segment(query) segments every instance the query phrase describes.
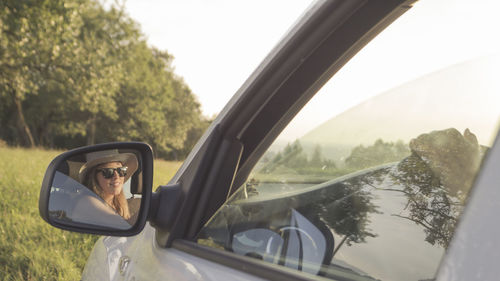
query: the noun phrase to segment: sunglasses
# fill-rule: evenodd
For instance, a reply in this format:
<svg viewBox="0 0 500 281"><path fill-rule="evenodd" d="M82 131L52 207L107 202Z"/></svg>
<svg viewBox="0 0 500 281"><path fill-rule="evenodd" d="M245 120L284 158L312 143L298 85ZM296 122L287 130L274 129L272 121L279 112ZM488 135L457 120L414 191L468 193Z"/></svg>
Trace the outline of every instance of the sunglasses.
<svg viewBox="0 0 500 281"><path fill-rule="evenodd" d="M97 172L101 172L104 178L108 179L113 178L115 171L117 172L120 177L123 177L127 175L127 171L128 167L126 166L122 166L124 167L112 168L105 168L97 169Z"/></svg>

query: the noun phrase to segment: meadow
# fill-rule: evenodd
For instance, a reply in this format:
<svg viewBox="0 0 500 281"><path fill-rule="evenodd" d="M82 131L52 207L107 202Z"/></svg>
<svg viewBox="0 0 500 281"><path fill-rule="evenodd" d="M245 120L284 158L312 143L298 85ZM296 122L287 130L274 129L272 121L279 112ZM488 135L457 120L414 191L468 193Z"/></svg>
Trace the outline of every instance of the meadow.
<svg viewBox="0 0 500 281"><path fill-rule="evenodd" d="M0 146L0 280L80 280L81 274L88 256L99 236L76 233L60 230L50 226L39 216L38 205L39 193L45 170L52 159L63 151L16 148ZM154 167L154 179L153 190L160 184L166 184L178 168L181 163L155 160Z"/></svg>

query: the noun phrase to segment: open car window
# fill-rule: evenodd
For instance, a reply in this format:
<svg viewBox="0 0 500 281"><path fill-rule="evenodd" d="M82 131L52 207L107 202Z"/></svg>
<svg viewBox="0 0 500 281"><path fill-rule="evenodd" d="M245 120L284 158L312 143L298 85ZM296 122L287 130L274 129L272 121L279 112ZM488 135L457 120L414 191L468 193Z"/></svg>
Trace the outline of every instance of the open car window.
<svg viewBox="0 0 500 281"><path fill-rule="evenodd" d="M451 4L441 15L426 6L429 1L422 1L422 7L417 3L413 9L385 31L329 81L294 120L255 166L246 183L239 188L210 220L198 235L198 243L305 272L338 280L432 280L453 235L456 225L484 158L498 133L500 112L500 83L495 75L500 72L500 56L491 54L484 46L495 46L487 36L481 37L474 28L464 28L445 21L445 13L458 18L467 8ZM408 35L420 21L439 22L427 37L420 33ZM425 49L413 42L423 40L422 44L434 44L435 48ZM447 44L452 44L454 54L444 53ZM396 49L404 49L407 59L403 61ZM474 46L459 43L471 39L477 40ZM419 17L417 23L410 22Z"/></svg>

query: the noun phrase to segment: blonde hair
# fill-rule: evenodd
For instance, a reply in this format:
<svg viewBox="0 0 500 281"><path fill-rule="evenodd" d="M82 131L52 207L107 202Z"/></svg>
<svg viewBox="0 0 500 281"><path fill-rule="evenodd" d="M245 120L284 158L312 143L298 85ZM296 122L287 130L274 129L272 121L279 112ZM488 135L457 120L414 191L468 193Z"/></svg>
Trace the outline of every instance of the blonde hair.
<svg viewBox="0 0 500 281"><path fill-rule="evenodd" d="M123 187L121 191L118 195L113 197L112 205L110 205L114 210L126 220L130 219L130 214L128 204L124 194ZM104 198L104 192L102 188L98 183L97 178L97 165L91 169L91 171L87 175L84 184L96 194L103 198Z"/></svg>

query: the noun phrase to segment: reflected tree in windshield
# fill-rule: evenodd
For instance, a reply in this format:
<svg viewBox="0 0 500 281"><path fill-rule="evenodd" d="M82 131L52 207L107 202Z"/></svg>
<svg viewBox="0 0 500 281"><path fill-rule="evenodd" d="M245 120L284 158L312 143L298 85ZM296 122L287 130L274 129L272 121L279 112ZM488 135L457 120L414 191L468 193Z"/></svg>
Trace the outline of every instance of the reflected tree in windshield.
<svg viewBox="0 0 500 281"><path fill-rule="evenodd" d="M435 175L426 163L418 156L412 155L400 163L397 167L390 175L396 184L403 186L403 190L396 190L404 193L408 200L404 209L400 214L394 214L392 215L411 220L419 225L423 226L426 236L425 240L434 245L436 243L446 248L448 245L454 230L458 217L463 206L460 199L446 190L441 183L439 177Z"/></svg>
<svg viewBox="0 0 500 281"><path fill-rule="evenodd" d="M334 184L325 188L321 189L315 201L304 196L301 200L305 203L298 210L302 213L311 218L315 216L338 234L344 236L346 242L349 246L352 242L356 243L365 242L365 237L376 237L376 234L371 232L368 226L370 222L368 214L377 212L377 208L372 202L373 195L364 188L360 178L355 178L351 180Z"/></svg>
<svg viewBox="0 0 500 281"><path fill-rule="evenodd" d="M402 161L392 170L388 174L393 183L394 188L383 188L387 190L401 192L406 196L408 201L401 213L392 215L411 220L423 227L426 234L426 241L433 245L437 244L446 248L451 240L456 223L464 204L465 199L472 184L483 154L475 136L467 129L462 136L456 129L450 129L423 134L410 142L411 155Z"/></svg>

